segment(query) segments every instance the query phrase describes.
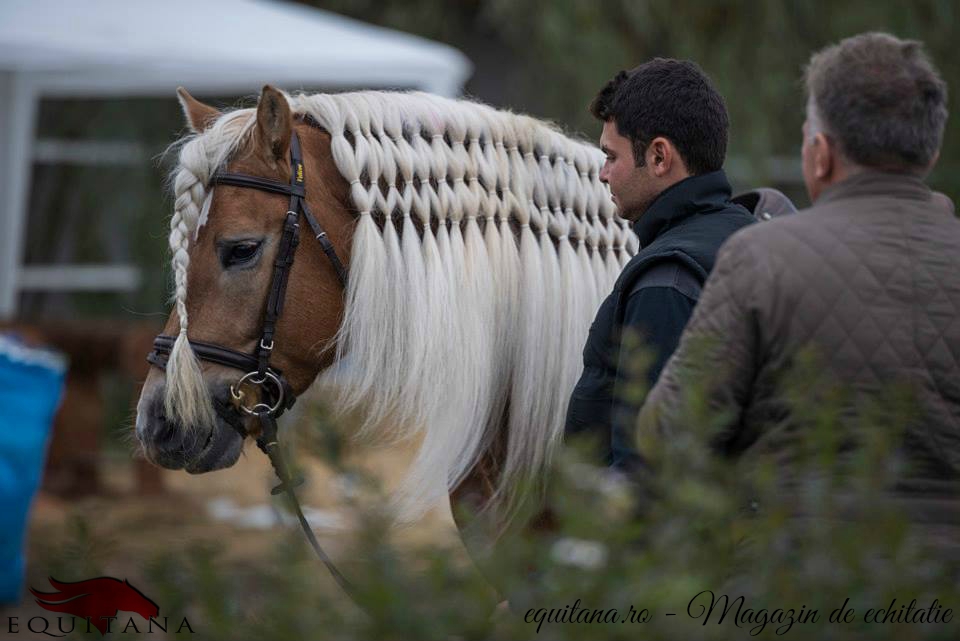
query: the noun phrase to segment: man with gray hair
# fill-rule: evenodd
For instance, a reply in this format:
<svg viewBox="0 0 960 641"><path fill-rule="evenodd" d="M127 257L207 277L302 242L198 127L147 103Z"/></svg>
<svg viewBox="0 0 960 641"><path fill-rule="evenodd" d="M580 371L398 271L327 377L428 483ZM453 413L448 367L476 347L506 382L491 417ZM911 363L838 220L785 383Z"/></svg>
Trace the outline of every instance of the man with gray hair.
<svg viewBox="0 0 960 641"><path fill-rule="evenodd" d="M863 411L893 389L907 390L914 403L913 419L897 427L904 430L899 451L906 465L897 472L896 494L916 520L931 525L960 524L960 222L949 199L928 189L923 180L937 160L947 118L947 88L920 44L878 32L850 37L813 55L805 72L807 99L801 156L803 175L813 206L806 211L740 230L725 243L679 346L644 404L637 427L639 451L653 460L661 442L688 428L679 416L688 405L689 381L706 381L713 417L706 437L717 452L746 464L769 462L786 487L796 479L812 437L811 421L800 415L817 400L814 394L792 401L785 377L800 362L815 363L815 374L805 380L811 389L827 389L838 402L842 419L835 437L843 457L855 457L866 445L855 425L864 423ZM941 527L947 541L960 546L960 532ZM872 422L865 438L883 438Z"/></svg>

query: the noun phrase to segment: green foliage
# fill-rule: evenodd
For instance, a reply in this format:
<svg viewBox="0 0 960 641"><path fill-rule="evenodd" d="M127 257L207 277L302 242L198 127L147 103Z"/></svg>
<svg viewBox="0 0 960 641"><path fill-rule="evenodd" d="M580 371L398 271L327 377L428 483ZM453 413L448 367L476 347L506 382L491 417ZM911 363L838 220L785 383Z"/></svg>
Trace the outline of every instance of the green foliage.
<svg viewBox="0 0 960 641"><path fill-rule="evenodd" d="M598 0L476 0L454 4L437 0L388 0L382 1L314 0L311 4L367 21L440 40L462 49L475 63L475 73L466 90L480 99L556 121L593 139L600 131L586 107L602 85L620 69L630 68L656 55L692 59L705 69L726 99L731 118L730 158L736 158L734 177L742 188L775 182L780 174L765 160L771 156L799 158L803 112L802 69L812 52L840 39L860 32L879 30L922 40L951 89L960 86L960 59L955 54L954 26L960 17L960 8L954 0L921 0L909 2L754 0ZM939 169L931 177L933 186L957 200L960 195L960 172L955 171L960 147L960 128L948 123ZM807 198L795 183L788 193L802 203Z"/></svg>
<svg viewBox="0 0 960 641"><path fill-rule="evenodd" d="M67 540L60 545L40 544L38 553L45 561L45 569L48 575L66 582L74 582L102 575L105 562L110 557L113 541L108 538L94 535L89 522L85 518L74 516L69 519L66 525Z"/></svg>
<svg viewBox="0 0 960 641"><path fill-rule="evenodd" d="M507 532L476 569L441 548L400 548L390 541L388 523L376 513L367 513L336 558L356 589L358 609L336 587L296 531L283 532L267 557L230 561L216 543L198 543L185 553L159 550L143 569L144 587L168 613L183 613L203 639L540 639L732 639L765 638L825 639L956 639L960 618L948 623L866 623L867 610L916 602L925 609L937 598L942 607L960 611L957 559L934 545L901 514L891 489L904 467L899 448L905 428L919 415L909 392L893 387L850 414L852 396L838 384L823 377L815 359L805 355L783 379L799 446L787 460L768 453L731 460L717 455L710 445L721 420L709 403L709 380L691 380L676 428L649 451L650 473L630 481L590 464L591 456L573 443L562 455L550 484L549 503L557 528L535 533L519 527ZM55 566L74 567L71 576L82 579L94 546L88 529L79 528L74 542L50 557ZM541 622L553 608L554 616L578 602L580 608L618 611L614 622ZM725 605L720 596L741 597L756 617L736 625L737 601L721 625L718 620ZM845 605L856 612L849 623L830 623L830 614ZM492 582L511 607L495 609ZM710 590L721 601L705 622ZM774 611L792 609L792 618L775 619ZM645 610L645 622L622 621ZM816 609L817 622L803 619Z"/></svg>

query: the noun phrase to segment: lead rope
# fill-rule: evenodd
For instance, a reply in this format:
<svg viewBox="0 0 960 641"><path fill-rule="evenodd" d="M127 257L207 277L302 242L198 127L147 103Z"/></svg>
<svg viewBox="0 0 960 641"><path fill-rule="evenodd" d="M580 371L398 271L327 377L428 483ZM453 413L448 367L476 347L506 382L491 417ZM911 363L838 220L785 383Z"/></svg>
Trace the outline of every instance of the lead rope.
<svg viewBox="0 0 960 641"><path fill-rule="evenodd" d="M277 438L277 424L270 411L263 411L256 414L261 423L261 434L256 440L257 445L269 458L276 474L282 483L270 491L273 496L284 492L293 508L303 530L311 546L339 586L355 603L359 604L355 588L334 564L321 547L302 510L299 502L294 491L295 482L291 480Z"/></svg>

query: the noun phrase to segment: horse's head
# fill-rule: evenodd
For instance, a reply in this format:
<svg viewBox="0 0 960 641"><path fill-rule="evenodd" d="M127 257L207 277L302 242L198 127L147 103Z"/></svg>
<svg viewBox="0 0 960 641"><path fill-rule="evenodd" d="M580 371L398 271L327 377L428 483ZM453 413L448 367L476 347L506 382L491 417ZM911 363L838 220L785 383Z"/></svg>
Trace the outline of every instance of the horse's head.
<svg viewBox="0 0 960 641"><path fill-rule="evenodd" d="M137 407L136 434L148 458L161 466L197 473L228 467L238 460L245 434L256 434L259 422L241 410L265 399L249 398L237 402L231 390L247 371L208 360L198 361L188 341L213 344L241 354L256 355L261 341L268 299L291 196L210 179L217 170L291 184L291 144L295 133L302 149L307 205L328 236L341 260L347 265L351 232L347 185L332 163L329 134L293 117L286 98L274 88L264 87L255 115L230 114L226 116L179 90L186 118L198 139L184 147L180 169L176 179L176 210L171 230L176 286L175 305L163 333L179 340L167 349L169 360L151 368ZM301 239L289 274L269 358L270 367L281 372L293 395L301 393L334 357L328 348L343 314L343 289L336 271L300 215L298 233ZM223 167L203 167L205 158L221 158L226 144L230 150ZM256 397L262 388L246 386L234 390Z"/></svg>

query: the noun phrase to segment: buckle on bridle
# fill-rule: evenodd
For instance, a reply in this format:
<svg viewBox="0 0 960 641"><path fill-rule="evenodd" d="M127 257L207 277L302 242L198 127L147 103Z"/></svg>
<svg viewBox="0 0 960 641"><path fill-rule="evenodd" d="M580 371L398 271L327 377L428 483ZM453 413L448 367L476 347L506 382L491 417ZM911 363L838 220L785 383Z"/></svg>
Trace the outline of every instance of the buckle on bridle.
<svg viewBox="0 0 960 641"><path fill-rule="evenodd" d="M253 416L261 415L265 413L274 416L278 413L283 404L284 398L284 387L279 377L267 370L262 376L256 371L251 371L242 376L238 381L230 386L230 391L234 407L246 414ZM251 407L244 404L246 394L242 388L246 384L258 385L261 390L261 398L275 399L274 404L259 402ZM275 389L275 394L272 393L271 386Z"/></svg>

